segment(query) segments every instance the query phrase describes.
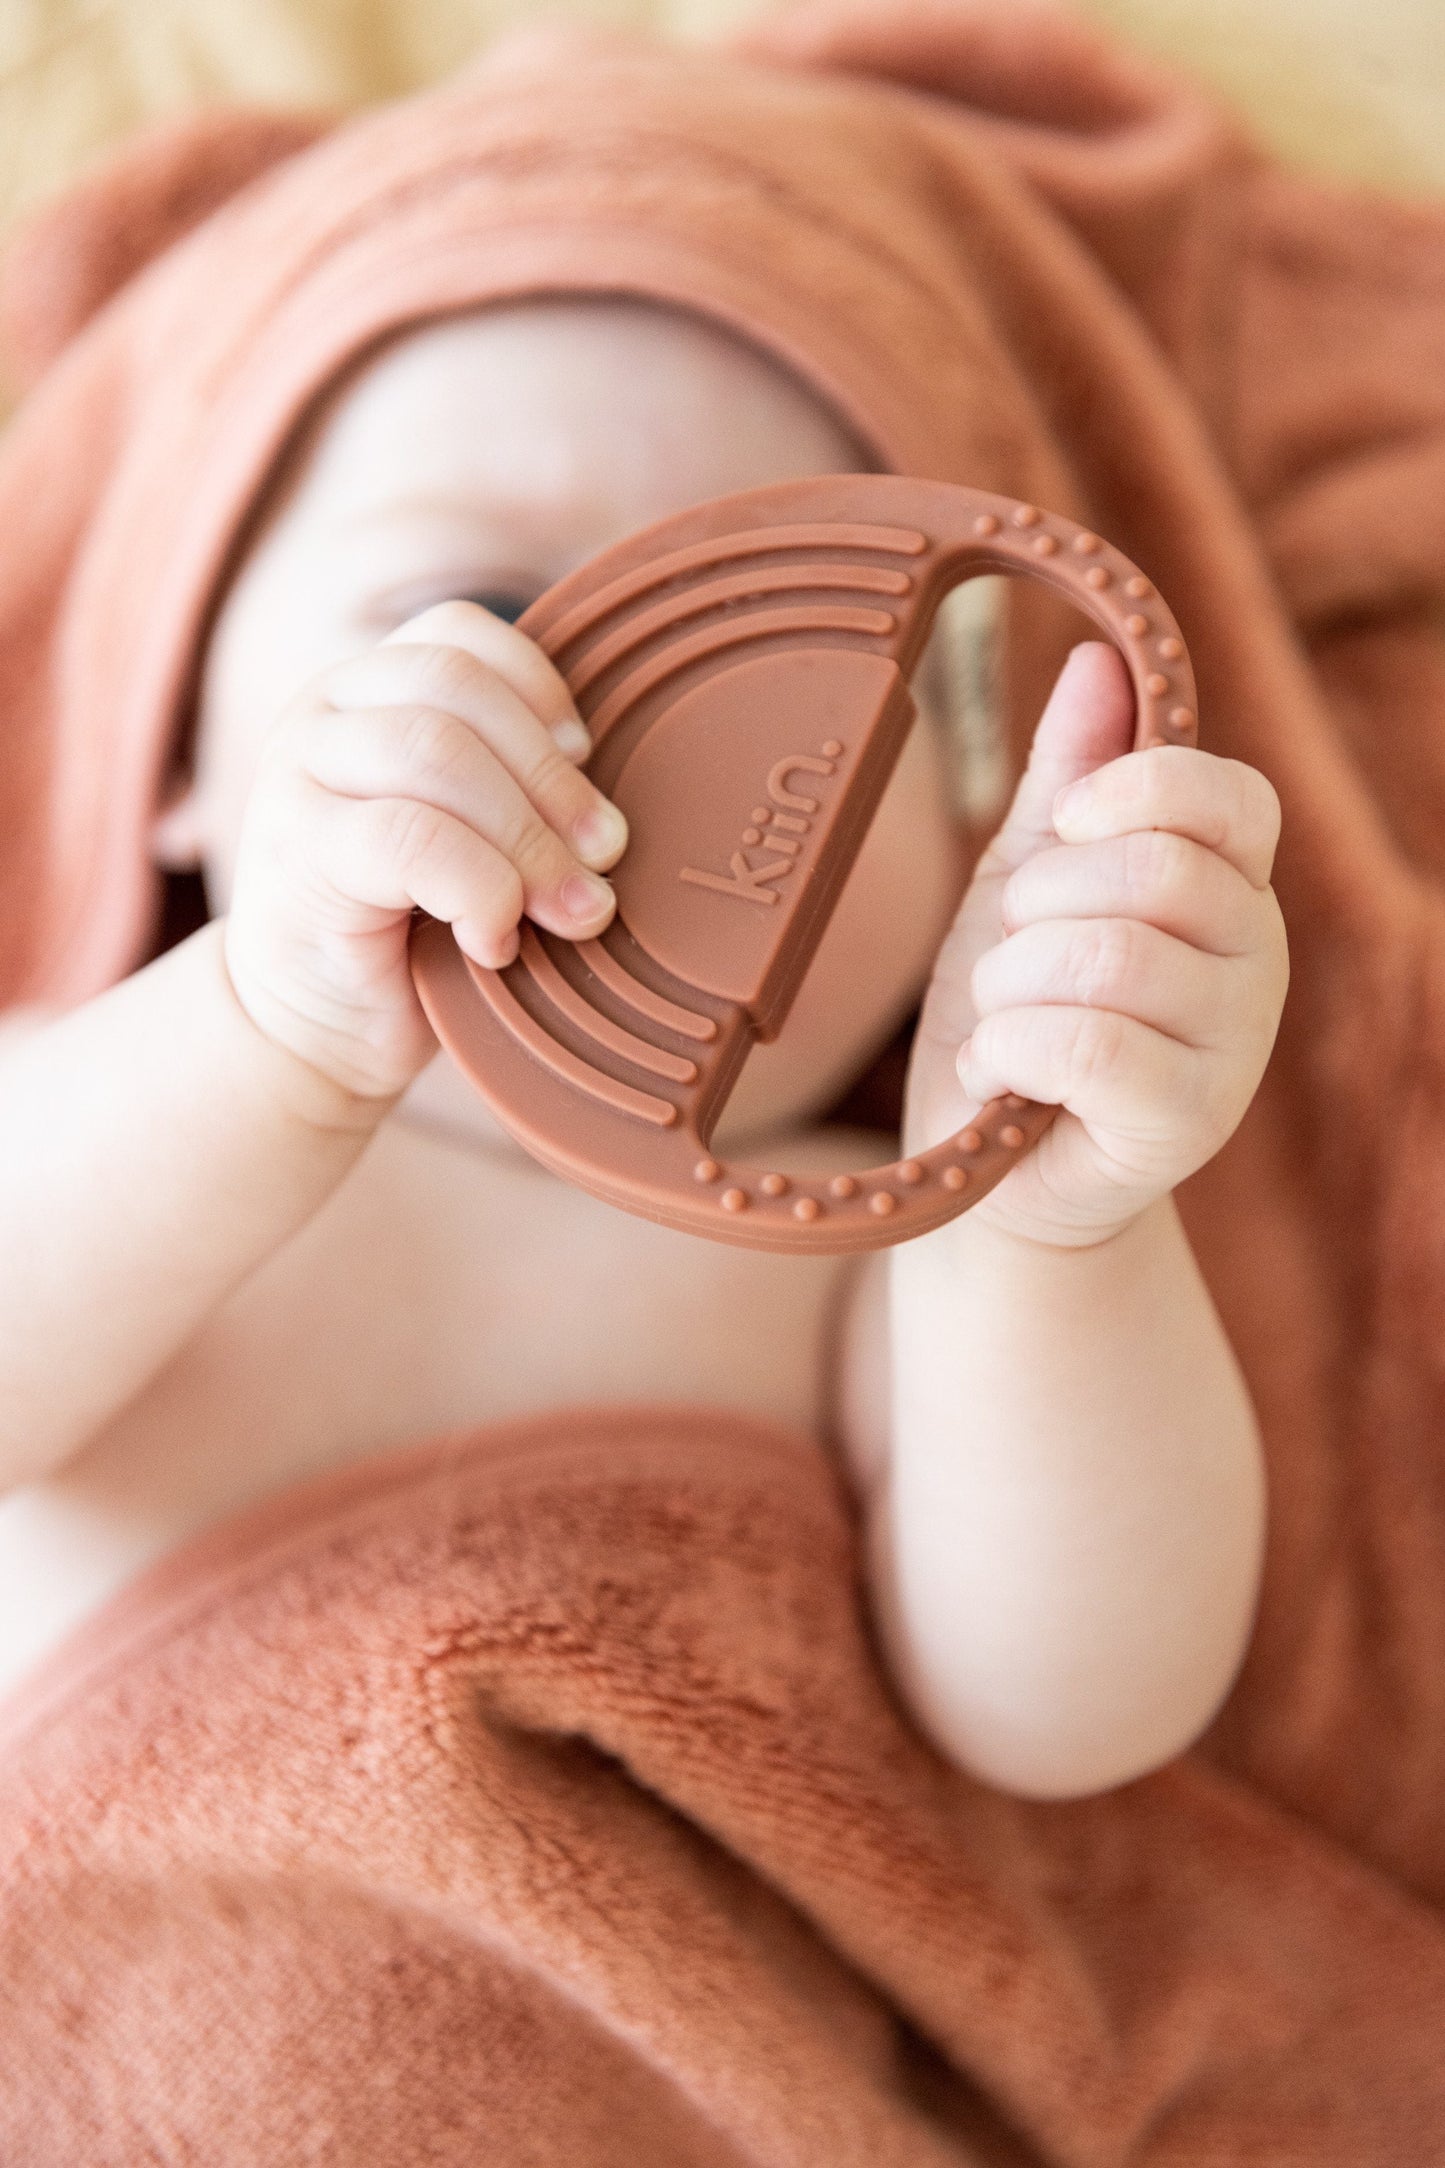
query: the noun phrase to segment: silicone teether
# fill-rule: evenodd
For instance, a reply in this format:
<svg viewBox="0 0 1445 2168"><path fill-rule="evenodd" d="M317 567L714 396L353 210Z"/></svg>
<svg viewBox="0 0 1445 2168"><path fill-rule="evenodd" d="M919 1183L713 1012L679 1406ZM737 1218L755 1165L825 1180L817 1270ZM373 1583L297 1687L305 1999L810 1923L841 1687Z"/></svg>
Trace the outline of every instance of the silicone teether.
<svg viewBox="0 0 1445 2168"><path fill-rule="evenodd" d="M631 842L611 874L618 910L600 937L575 943L522 920L520 955L500 972L470 962L443 923L419 921L411 955L419 995L440 1039L508 1130L547 1167L626 1210L724 1241L768 1249L839 1252L900 1242L945 1222L978 1201L1040 1136L1058 1110L1012 1096L992 1102L967 1129L914 1157L827 1179L721 1161L708 1140L752 1044L776 1037L812 958L914 717L907 682L942 596L963 579L986 572L1024 573L1064 592L1121 648L1134 681L1137 746L1196 742L1195 682L1176 622L1147 578L1101 538L1034 506L955 485L855 473L762 488L698 506L612 547L549 590L518 622L558 664L596 741L586 770L627 815Z"/></svg>

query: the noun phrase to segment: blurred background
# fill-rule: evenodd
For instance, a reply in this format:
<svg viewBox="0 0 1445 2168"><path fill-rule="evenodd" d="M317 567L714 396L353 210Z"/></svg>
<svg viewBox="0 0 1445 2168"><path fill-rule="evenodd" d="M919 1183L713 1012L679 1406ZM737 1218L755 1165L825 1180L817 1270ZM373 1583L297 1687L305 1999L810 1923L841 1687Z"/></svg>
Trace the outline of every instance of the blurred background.
<svg viewBox="0 0 1445 2168"><path fill-rule="evenodd" d="M542 14L656 28L698 38L765 9L773 0L0 0L0 236L25 206L63 185L108 145L149 120L220 100L279 105L355 105L404 92L451 70L503 25ZM1445 193L1445 0L1073 0L1078 9L1147 52L1183 63L1215 88L1279 154L1300 166L1411 193Z"/></svg>
<svg viewBox="0 0 1445 2168"><path fill-rule="evenodd" d="M147 123L219 103L342 110L403 94L451 72L498 32L515 23L562 17L702 41L788 0L0 0L0 252L11 226L28 208L61 189L116 143ZM1056 0L1150 55L1184 66L1231 106L1264 145L1295 167L1408 195L1445 195L1445 0ZM0 383L0 424L8 417L14 394L8 375ZM872 0L885 13L896 0Z"/></svg>

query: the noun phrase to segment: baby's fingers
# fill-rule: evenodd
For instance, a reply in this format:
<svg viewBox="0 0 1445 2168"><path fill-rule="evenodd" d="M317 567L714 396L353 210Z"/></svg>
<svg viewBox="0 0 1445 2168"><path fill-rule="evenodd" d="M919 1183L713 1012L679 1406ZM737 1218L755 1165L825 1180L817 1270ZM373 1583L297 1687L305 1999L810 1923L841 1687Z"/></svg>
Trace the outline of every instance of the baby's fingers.
<svg viewBox="0 0 1445 2168"><path fill-rule="evenodd" d="M1005 933L1044 919L1130 917L1149 922L1166 933L1224 957L1283 949L1283 927L1274 890L1257 888L1220 855L1190 838L1147 828L1088 842L1069 842L1038 853L1010 876L999 897L1000 920Z"/></svg>
<svg viewBox="0 0 1445 2168"><path fill-rule="evenodd" d="M1134 831L1163 830L1193 839L1226 859L1258 890L1268 886L1280 833L1281 813L1279 798L1264 774L1244 763L1184 746L1157 746L1125 754L1060 790L1053 803L1053 821L1058 835L1066 844L1093 841Z"/></svg>
<svg viewBox="0 0 1445 2168"><path fill-rule="evenodd" d="M380 646L421 644L464 650L504 680L549 731L565 733L584 758L586 749L569 728L586 735L564 678L536 643L510 623L476 604L456 597L428 607L389 633Z"/></svg>
<svg viewBox="0 0 1445 2168"><path fill-rule="evenodd" d="M1210 954L1134 919L1082 918L1039 922L1011 935L977 959L970 987L978 1015L1034 1004L1057 1004L1116 1010L1189 1046L1212 1049L1237 1048L1252 1033L1268 1042L1274 1023L1259 977L1238 961Z"/></svg>
<svg viewBox="0 0 1445 2168"><path fill-rule="evenodd" d="M437 807L398 797L347 799L316 793L317 803L308 808L307 853L310 867L348 911L359 905L376 911L378 930L415 906L450 924L462 949L479 964L499 969L515 957L523 898L521 878L511 860L461 820Z"/></svg>
<svg viewBox="0 0 1445 2168"><path fill-rule="evenodd" d="M601 931L616 901L609 883L580 865L506 766L466 724L447 711L423 707L397 707L318 715L304 735L299 752L307 778L338 798L380 802L393 808L383 832L389 873L411 863L416 845L426 844L425 864L449 830L437 824L443 818L468 831L511 867L516 902L511 924L523 910L538 923L573 939ZM345 891L360 903L378 901L364 882ZM432 903L408 889L406 899L432 911ZM408 821L394 809L409 805L413 817ZM488 862L471 853L467 863ZM452 910L432 914L453 918Z"/></svg>
<svg viewBox="0 0 1445 2168"><path fill-rule="evenodd" d="M1176 1149L1181 1134L1204 1139L1196 1165L1221 1143L1238 1111L1229 1090L1234 1074L1228 1066L1135 1019L1110 1010L1060 1004L1007 1009L982 1017L958 1056L958 1079L972 1106L1011 1092L1041 1103L1065 1106L1091 1130L1164 1152Z"/></svg>
<svg viewBox="0 0 1445 2168"><path fill-rule="evenodd" d="M349 724L352 710L413 707L451 715L485 745L530 799L539 814L579 857L598 869L615 863L627 840L626 819L579 769L555 734L514 687L464 649L452 646L386 643L329 670L318 683L314 692Z"/></svg>

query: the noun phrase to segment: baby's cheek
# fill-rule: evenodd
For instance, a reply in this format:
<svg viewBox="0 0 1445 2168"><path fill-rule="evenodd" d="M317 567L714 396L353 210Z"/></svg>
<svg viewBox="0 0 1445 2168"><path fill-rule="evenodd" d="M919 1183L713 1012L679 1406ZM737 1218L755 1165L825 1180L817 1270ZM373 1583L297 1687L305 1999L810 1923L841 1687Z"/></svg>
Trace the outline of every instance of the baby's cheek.
<svg viewBox="0 0 1445 2168"><path fill-rule="evenodd" d="M295 696L321 672L370 645L350 629L346 598L316 562L320 552L302 536L292 536L283 523L264 538L234 578L213 624L199 679L194 756L206 830L206 879L213 910L225 909L230 896L244 815L259 776L265 743Z"/></svg>
<svg viewBox="0 0 1445 2168"><path fill-rule="evenodd" d="M925 980L965 892L969 871L967 838L952 808L944 757L937 726L921 716L911 731L846 886L835 919L838 940L880 983L897 991Z"/></svg>
<svg viewBox="0 0 1445 2168"><path fill-rule="evenodd" d="M967 845L950 806L940 751L933 727L921 719L910 733L785 1028L799 1046L821 1057L829 1044L868 1042L896 1027L922 992L967 885Z"/></svg>
<svg viewBox="0 0 1445 2168"><path fill-rule="evenodd" d="M246 811L257 777L266 727L257 727L244 712L229 713L214 707L201 722L197 751L205 886L212 911L218 915L229 907L241 834Z"/></svg>

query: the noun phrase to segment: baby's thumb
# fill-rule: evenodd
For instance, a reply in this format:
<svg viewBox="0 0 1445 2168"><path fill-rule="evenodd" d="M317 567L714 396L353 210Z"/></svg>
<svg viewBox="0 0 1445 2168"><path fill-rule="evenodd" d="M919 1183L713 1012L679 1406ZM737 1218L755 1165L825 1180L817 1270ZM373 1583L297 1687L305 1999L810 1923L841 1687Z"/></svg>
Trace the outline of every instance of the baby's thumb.
<svg viewBox="0 0 1445 2168"><path fill-rule="evenodd" d="M1135 698L1127 668L1118 650L1104 641L1085 641L1070 650L1036 728L1026 768L988 852L992 864L1012 870L1056 839L1052 808L1060 789L1132 748Z"/></svg>

